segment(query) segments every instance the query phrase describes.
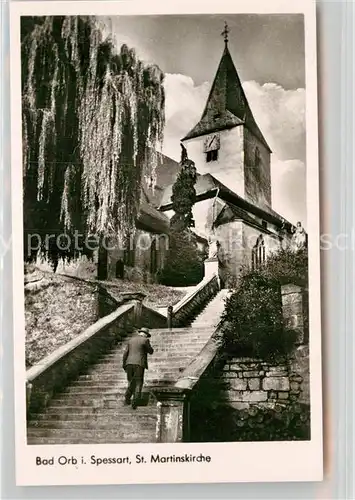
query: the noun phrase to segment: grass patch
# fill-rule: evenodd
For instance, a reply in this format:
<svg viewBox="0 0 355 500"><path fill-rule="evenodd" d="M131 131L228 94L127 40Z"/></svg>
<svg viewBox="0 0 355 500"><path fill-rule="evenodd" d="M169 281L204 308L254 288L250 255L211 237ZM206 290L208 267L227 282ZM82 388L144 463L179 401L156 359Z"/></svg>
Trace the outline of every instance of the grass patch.
<svg viewBox="0 0 355 500"><path fill-rule="evenodd" d="M114 279L110 281L101 281L100 284L107 289L107 290L118 302L122 297L121 293L136 292L138 291L145 294L144 304L149 307L153 308L166 307L171 304L173 305L180 301L186 295L186 290L182 288L175 288L157 284L147 284L118 279Z"/></svg>
<svg viewBox="0 0 355 500"><path fill-rule="evenodd" d="M25 291L25 314L26 336L26 369L35 364L61 346L65 344L81 333L98 319L97 295L93 285L50 273L42 273L42 280L36 282L37 287Z"/></svg>

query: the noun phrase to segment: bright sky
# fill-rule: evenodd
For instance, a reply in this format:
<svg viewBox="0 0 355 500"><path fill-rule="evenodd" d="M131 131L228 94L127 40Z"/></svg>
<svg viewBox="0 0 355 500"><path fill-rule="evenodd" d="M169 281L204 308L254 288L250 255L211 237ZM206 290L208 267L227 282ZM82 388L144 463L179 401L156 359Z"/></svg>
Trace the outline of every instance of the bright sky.
<svg viewBox="0 0 355 500"><path fill-rule="evenodd" d="M229 48L255 118L272 150L272 188L273 208L293 223L299 220L306 226L305 103L304 32L303 15L207 15L191 16L143 16L106 18L105 23L114 36L119 46L123 43L135 48L138 56L145 61L156 64L165 72L166 108L166 122L164 146L164 153L175 159L180 160L179 140L199 121L224 47L223 39L220 35L226 20L230 28Z"/></svg>

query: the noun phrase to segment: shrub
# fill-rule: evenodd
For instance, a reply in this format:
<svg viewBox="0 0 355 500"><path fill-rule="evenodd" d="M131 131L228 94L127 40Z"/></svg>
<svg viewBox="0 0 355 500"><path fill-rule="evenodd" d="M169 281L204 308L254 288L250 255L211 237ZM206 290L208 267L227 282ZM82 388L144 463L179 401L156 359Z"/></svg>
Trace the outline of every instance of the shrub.
<svg viewBox="0 0 355 500"><path fill-rule="evenodd" d="M270 255L264 265L259 271L262 274L272 280L278 281L280 285L291 283L304 287L308 287L308 256L307 249L301 249L295 252L288 249L282 249L275 253Z"/></svg>
<svg viewBox="0 0 355 500"><path fill-rule="evenodd" d="M223 317L225 337L228 350L232 353L239 355L256 357L268 360L287 355L293 349L298 333L286 327L283 320L281 301L281 284L294 283L305 286L307 282L307 254L305 250L294 252L287 250L281 250L280 252L271 256L262 267L254 270L244 269L239 278L236 286L236 290L227 301Z"/></svg>

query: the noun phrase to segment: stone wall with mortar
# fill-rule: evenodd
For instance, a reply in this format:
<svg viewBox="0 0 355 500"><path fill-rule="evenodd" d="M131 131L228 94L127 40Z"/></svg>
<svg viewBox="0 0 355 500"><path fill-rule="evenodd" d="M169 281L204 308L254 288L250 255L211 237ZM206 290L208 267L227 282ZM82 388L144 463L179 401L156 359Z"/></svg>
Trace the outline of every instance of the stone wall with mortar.
<svg viewBox="0 0 355 500"><path fill-rule="evenodd" d="M224 385L221 402L225 403L236 409L246 409L252 404L256 404L267 407L275 403L293 403L300 400L304 403L309 404L308 347L304 345L301 353L298 348L289 360L285 361L281 364L277 364L251 358L231 358L225 363L221 377Z"/></svg>
<svg viewBox="0 0 355 500"><path fill-rule="evenodd" d="M233 358L225 359L222 350L199 380L191 397L190 414L190 441L197 442L265 441L310 440L310 411L308 346L299 346L288 360L278 364L250 358Z"/></svg>
<svg viewBox="0 0 355 500"><path fill-rule="evenodd" d="M135 233L134 237L129 245L134 249L134 266L124 264L124 278L131 281L149 283L153 283L157 281L157 274L159 270L163 268L165 263L169 244L168 235L162 235L151 233L138 229ZM116 265L119 260L124 261L124 248L120 248L112 243L112 247L108 252L108 279L116 278ZM151 246L154 245L156 252L156 271L152 273L151 263L152 255Z"/></svg>

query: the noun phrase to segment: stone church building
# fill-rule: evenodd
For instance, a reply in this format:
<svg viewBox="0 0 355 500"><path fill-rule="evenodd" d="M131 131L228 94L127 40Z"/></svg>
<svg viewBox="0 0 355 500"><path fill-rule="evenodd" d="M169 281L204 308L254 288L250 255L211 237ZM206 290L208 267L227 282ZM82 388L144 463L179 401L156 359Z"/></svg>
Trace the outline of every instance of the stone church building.
<svg viewBox="0 0 355 500"><path fill-rule="evenodd" d="M193 209L196 232L206 238L210 244L210 260L218 259L220 275L225 283L232 276L237 276L242 265L257 266L266 259L268 254L281 246L289 244L294 228L290 223L272 209L270 159L272 151L255 120L228 48L228 40L226 34L224 50L203 112L199 121L182 139L182 143L186 149L189 157L195 164L198 175L196 186L197 201ZM171 215L171 205L172 184L165 188L158 210Z"/></svg>
<svg viewBox="0 0 355 500"><path fill-rule="evenodd" d="M225 46L202 116L198 122L181 140L190 160L194 162L197 170L196 201L193 210L195 238L200 249L209 248L209 257L205 265L205 275L218 271L222 284L228 284L229 279L238 276L241 266L247 265L256 267L264 262L270 252L289 245L295 228L272 208L270 161L272 152L252 113L228 47L227 33L225 33ZM136 223L136 233L126 250L116 248L108 252L104 272L108 279L119 277L136 281L157 282L159 271L164 267L168 253L166 242L169 232L169 218L173 215L171 198L173 186L181 166L178 162L161 154L156 169L156 184L154 188L145 180L142 185L142 203Z"/></svg>
<svg viewBox="0 0 355 500"><path fill-rule="evenodd" d="M205 276L218 270L222 284L228 284L229 279L238 276L242 265L256 267L262 263L271 252L290 245L296 228L272 209L270 160L272 152L252 113L228 47L228 30L226 28L223 53L201 118L181 140L189 159L193 161L197 170L196 201L193 210L195 240L200 250L208 250L209 257L205 263ZM114 243L102 259L95 250L93 263L84 258L70 265L62 263L57 270L83 277L100 276L104 279L120 278L151 283L156 281L168 258L170 219L173 214L171 198L173 186L182 164L158 152L156 170L156 181L154 188L148 179L142 180L142 198L134 236L123 246L117 247ZM49 267L47 263L37 262L38 267ZM302 237L306 234L301 227L297 227Z"/></svg>
<svg viewBox="0 0 355 500"><path fill-rule="evenodd" d="M193 211L195 225L193 229L200 249L209 247L209 258L205 266L205 275L218 270L222 283L227 284L230 278L238 276L241 266L247 265L256 267L263 262L271 252L290 244L295 228L272 208L270 160L272 152L254 118L228 47L228 41L226 32L224 50L203 112L199 121L181 140L197 170L197 181L195 187L197 196ZM169 218L173 215L171 198L173 185L182 165L165 155L161 155L156 170L156 184L154 189L145 181L142 186L143 201L137 222L135 239L126 251L122 250L109 251L107 266L108 278L121 275L117 271L117 262L122 264L122 277L132 280L155 282L160 269L164 267L167 256L166 236L169 232Z"/></svg>

